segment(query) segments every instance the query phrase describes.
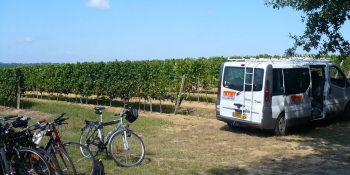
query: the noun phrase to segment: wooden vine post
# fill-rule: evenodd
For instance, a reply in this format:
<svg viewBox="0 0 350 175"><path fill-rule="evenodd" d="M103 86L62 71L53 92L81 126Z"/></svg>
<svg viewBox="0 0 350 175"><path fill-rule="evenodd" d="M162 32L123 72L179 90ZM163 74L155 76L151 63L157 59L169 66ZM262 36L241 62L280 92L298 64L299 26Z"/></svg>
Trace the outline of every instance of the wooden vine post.
<svg viewBox="0 0 350 175"><path fill-rule="evenodd" d="M182 81L180 89L176 103L175 108L174 114L176 115L177 113L178 108L180 100L182 93L183 88L185 80L185 75L182 76Z"/></svg>
<svg viewBox="0 0 350 175"><path fill-rule="evenodd" d="M20 108L20 96L21 92L20 87L20 77L18 77L17 82L17 110L21 109Z"/></svg>

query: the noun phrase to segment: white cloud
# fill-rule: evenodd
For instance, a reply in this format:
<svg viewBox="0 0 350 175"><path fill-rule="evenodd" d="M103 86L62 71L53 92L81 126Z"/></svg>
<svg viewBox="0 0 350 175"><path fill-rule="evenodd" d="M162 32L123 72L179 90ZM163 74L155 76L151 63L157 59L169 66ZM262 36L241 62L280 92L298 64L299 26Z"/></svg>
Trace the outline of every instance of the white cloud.
<svg viewBox="0 0 350 175"><path fill-rule="evenodd" d="M90 0L89 2L85 2L85 5L92 8L104 9L108 9L110 8L109 1L110 0Z"/></svg>
<svg viewBox="0 0 350 175"><path fill-rule="evenodd" d="M19 39L19 42L32 42L32 41L31 37L26 37L22 39Z"/></svg>

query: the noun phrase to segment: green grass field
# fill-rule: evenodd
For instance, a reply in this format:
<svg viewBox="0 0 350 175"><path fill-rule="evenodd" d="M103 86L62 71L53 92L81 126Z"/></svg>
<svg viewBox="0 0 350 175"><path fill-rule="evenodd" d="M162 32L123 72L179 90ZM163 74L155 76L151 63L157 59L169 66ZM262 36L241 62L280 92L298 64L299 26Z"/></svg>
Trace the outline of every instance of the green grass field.
<svg viewBox="0 0 350 175"><path fill-rule="evenodd" d="M224 175L228 174L257 175L270 174L274 175L287 174L324 174L330 175L347 174L350 170L350 119L345 119L315 122L309 125L296 128L292 135L281 137L275 137L273 132L257 130L249 128L230 129L225 123L217 121L209 111L216 111L212 108L196 110L194 115L180 115L140 112L140 117L129 127L143 139L146 149L145 159L139 166L127 168L117 166L115 162L104 153L100 153L96 158L102 158L107 175L122 174L128 175L143 174L151 175L166 174ZM82 105L58 101L24 99L21 105L23 109L19 110L1 107L0 116L5 116L10 112L29 113L33 123L43 117L49 121L64 112L69 116L68 124L61 132L64 142L78 142L81 127L83 127L85 119L99 121L99 116L94 113L93 105ZM114 118L114 113L120 112L123 108L107 107L104 116L104 122ZM89 168L88 166L80 165L79 169Z"/></svg>
<svg viewBox="0 0 350 175"><path fill-rule="evenodd" d="M30 100L23 100L22 103L25 110L35 111L39 111L51 114L51 117L47 118L46 121L51 121L62 113L64 112L69 118L67 121L67 125L62 125L59 129L61 135L64 142L79 142L79 138L81 129L84 125L84 119L99 121L100 120L100 116L94 113L94 109L80 105L73 105L65 103L49 102L42 102ZM130 125L130 128L134 130L135 133L140 133L141 137L146 135L149 137L156 137L158 128L169 123L168 121L163 120L155 118L145 118L141 116L136 121ZM105 168L106 174L140 174L145 171L144 166L135 167L131 168L126 168L118 167L115 162L104 153L100 153L96 158L102 158ZM108 121L116 118L113 111L105 110L103 114L103 120ZM28 116L32 118L29 123L29 124L39 121L37 120L43 117L39 115L37 116ZM113 129L115 127L111 126L105 128L105 132ZM0 117L1 116L9 115L4 113L0 113ZM44 137L41 143L43 143L46 141ZM86 167L78 167L79 170ZM147 148L146 144L146 154L148 154ZM87 165L86 168L90 168ZM122 109L120 107L120 112Z"/></svg>

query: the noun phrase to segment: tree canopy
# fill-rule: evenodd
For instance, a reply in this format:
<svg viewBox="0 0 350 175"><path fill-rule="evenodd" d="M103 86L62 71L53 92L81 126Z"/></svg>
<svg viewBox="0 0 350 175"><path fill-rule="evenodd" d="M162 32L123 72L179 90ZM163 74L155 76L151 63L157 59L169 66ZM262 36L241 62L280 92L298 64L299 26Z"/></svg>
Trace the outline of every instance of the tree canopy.
<svg viewBox="0 0 350 175"><path fill-rule="evenodd" d="M272 6L272 8L278 10L281 8L289 7L297 11L303 11L306 15L301 17L302 22L306 22L306 28L302 36L298 36L290 34L288 35L295 41L293 47L286 50L286 54L289 55L295 54L296 48L303 45L303 50L308 52L312 49L318 50L320 55L325 55L331 52L332 53L339 52L341 56L345 56L350 54L350 45L349 41L344 38L340 31L341 27L343 26L346 21L350 21L350 0L264 0L266 6Z"/></svg>

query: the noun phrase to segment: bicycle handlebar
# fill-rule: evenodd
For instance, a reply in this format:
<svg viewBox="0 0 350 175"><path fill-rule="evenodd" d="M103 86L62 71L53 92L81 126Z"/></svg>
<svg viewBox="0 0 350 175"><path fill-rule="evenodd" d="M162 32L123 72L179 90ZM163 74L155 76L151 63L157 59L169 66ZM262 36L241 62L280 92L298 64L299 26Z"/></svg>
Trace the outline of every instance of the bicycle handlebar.
<svg viewBox="0 0 350 175"><path fill-rule="evenodd" d="M9 119L16 117L18 117L18 114L13 114L0 118L0 120L7 121Z"/></svg>
<svg viewBox="0 0 350 175"><path fill-rule="evenodd" d="M44 119L39 120L38 122L26 127L26 128L23 129L26 130L33 131L42 127L43 126L39 125L43 123L47 121Z"/></svg>
<svg viewBox="0 0 350 175"><path fill-rule="evenodd" d="M63 113L55 119L54 120L55 124L56 123L62 122L61 118L62 120L62 117L67 113Z"/></svg>
<svg viewBox="0 0 350 175"><path fill-rule="evenodd" d="M125 105L124 109L121 113L117 113L113 115L116 116L122 116L128 112L132 109L131 106L130 106L126 104Z"/></svg>

